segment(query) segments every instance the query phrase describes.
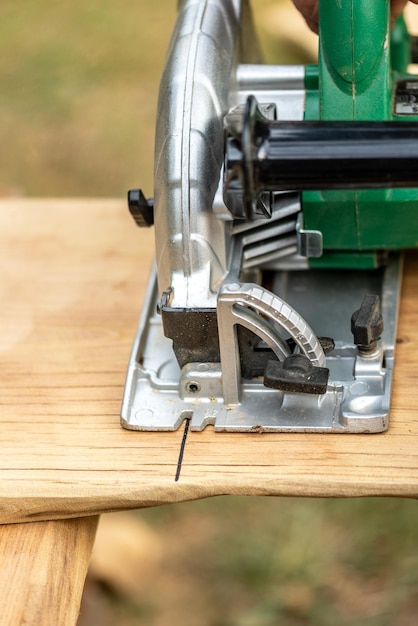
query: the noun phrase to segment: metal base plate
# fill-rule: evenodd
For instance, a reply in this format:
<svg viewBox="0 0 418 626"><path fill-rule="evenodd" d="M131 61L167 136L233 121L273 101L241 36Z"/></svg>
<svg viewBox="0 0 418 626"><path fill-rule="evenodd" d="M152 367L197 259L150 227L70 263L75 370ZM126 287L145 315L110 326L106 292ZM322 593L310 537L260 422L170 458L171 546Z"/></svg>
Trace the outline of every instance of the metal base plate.
<svg viewBox="0 0 418 626"><path fill-rule="evenodd" d="M242 380L240 403L235 405L224 405L222 386L222 373L220 364L207 363L189 364L180 371L171 346L171 341L164 336L160 316L156 313L157 295L155 272L151 277L144 310L135 339L129 366L121 414L121 422L124 427L133 430L177 430L185 419L190 420L190 429L199 431L212 424L216 431L243 432L302 432L375 433L385 431L388 427L398 301L400 293L402 258L394 255L386 269L371 272L332 270L277 272L273 275L272 290L302 314L318 336L333 336L336 349L326 357L331 377L325 395L316 395L278 391L264 387L262 380ZM353 342L350 330L351 314L359 307L364 296L370 293L380 295L385 329L375 354L368 357L361 356Z"/></svg>

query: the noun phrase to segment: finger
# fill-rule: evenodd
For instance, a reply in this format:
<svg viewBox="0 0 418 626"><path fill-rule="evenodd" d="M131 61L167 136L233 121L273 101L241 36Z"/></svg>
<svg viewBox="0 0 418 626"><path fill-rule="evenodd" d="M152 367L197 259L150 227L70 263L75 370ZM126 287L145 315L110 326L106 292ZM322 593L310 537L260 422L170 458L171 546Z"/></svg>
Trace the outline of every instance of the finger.
<svg viewBox="0 0 418 626"><path fill-rule="evenodd" d="M401 15L402 12L408 0L391 0L391 14L392 22Z"/></svg>
<svg viewBox="0 0 418 626"><path fill-rule="evenodd" d="M310 29L317 33L318 33L318 0L293 0L296 7L302 14Z"/></svg>

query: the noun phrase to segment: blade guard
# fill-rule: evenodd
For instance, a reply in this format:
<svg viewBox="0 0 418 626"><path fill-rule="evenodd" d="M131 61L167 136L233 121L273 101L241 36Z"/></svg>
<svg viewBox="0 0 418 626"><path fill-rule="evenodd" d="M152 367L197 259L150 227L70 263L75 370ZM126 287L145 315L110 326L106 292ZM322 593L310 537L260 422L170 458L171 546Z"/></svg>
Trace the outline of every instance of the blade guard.
<svg viewBox="0 0 418 626"><path fill-rule="evenodd" d="M225 276L230 252L228 232L231 224L218 219L212 208L219 182L224 155L224 139L223 118L233 104L234 78L238 64L259 61L249 5L246 1L200 0L188 0L182 3L169 49L165 68L160 86L155 147L155 203L154 210L157 272L160 293L170 288L172 295L171 307L183 308L216 306L216 294Z"/></svg>

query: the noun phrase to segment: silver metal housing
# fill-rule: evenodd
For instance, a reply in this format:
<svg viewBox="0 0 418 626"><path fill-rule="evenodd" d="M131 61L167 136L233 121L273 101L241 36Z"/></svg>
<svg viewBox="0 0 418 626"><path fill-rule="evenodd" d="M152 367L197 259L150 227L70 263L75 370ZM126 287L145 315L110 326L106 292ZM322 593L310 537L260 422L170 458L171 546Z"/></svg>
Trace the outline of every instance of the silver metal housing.
<svg viewBox="0 0 418 626"><path fill-rule="evenodd" d="M231 108L245 101L249 92L256 93L260 102L275 103L280 119L302 119L304 100L304 70L302 66L293 67L258 65L260 59L249 6L246 0L186 0L182 4L169 48L165 67L160 86L155 147L155 166L154 215L156 239L156 257L159 291L171 290L171 307L183 308L216 306L217 292L228 274L231 261L231 216L222 200L222 167L224 156L224 117Z"/></svg>
<svg viewBox="0 0 418 626"><path fill-rule="evenodd" d="M290 192L273 194L271 219L234 220L223 199L224 121L239 120L238 110L250 94L255 95L262 108L283 120L303 120L305 97L303 66L261 66L250 11L247 0L185 0L181 5L160 87L155 150L155 205L156 269L152 276L130 360L121 414L122 426L135 430L175 430L188 418L192 430L201 430L210 424L217 430L241 431L378 432L387 429L401 270L401 259L393 257L385 272L312 272L305 257L322 255L322 233L304 230L299 195ZM243 379L236 329L240 325L253 331L281 361L290 352L287 340L291 339L315 367L327 367L331 371L327 391L323 395L280 391L265 387L261 378ZM161 316L156 312L165 291L171 309L182 311L209 309L216 311L220 354L219 362L189 362L180 370L170 339L164 336ZM350 332L350 318L368 292L380 295L386 329L374 352L365 358L354 344ZM317 336L334 336L336 350L325 356ZM270 272L269 290L260 283L264 271Z"/></svg>

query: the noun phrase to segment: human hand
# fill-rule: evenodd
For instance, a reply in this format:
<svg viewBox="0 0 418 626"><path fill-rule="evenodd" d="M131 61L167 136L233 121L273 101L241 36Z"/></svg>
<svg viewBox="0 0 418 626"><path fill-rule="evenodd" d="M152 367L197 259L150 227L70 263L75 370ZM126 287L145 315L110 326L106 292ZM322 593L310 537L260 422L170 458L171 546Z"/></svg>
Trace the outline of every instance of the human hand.
<svg viewBox="0 0 418 626"><path fill-rule="evenodd" d="M318 33L318 0L293 0L296 7L301 13L308 25L314 32ZM399 17L408 1L409 0L391 0L391 18L394 20ZM410 0L416 4L418 4L418 0Z"/></svg>

